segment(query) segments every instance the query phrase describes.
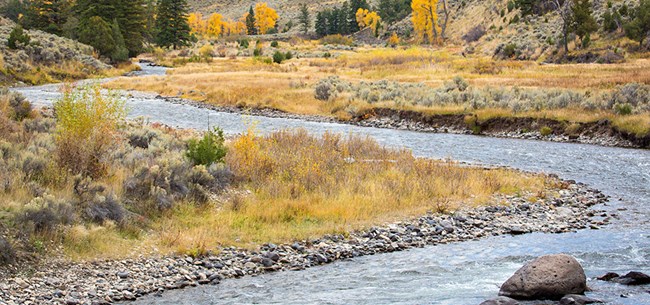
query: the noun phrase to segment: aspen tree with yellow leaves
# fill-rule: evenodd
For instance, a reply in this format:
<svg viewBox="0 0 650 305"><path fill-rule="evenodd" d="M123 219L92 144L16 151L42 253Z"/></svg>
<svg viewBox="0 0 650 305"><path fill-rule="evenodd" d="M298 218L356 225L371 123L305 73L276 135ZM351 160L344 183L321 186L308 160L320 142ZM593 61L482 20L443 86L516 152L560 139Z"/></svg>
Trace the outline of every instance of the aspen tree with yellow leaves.
<svg viewBox="0 0 650 305"><path fill-rule="evenodd" d="M422 42L434 43L438 42L438 37L441 29L438 24L438 17L437 10L438 0L413 0L411 6L413 11L412 20L417 39Z"/></svg>
<svg viewBox="0 0 650 305"><path fill-rule="evenodd" d="M376 35L378 31L378 26L381 22L381 18L376 12L367 10L369 9L359 8L356 13L356 19L358 24L361 29L368 27L372 29L374 34Z"/></svg>
<svg viewBox="0 0 650 305"><path fill-rule="evenodd" d="M203 17L201 13L190 13L188 16L188 23L190 27L191 31L192 34L199 35L204 35L206 31L207 26L205 20L204 22Z"/></svg>
<svg viewBox="0 0 650 305"><path fill-rule="evenodd" d="M214 13L209 16L207 23L207 30L206 28L207 35L214 37L220 37L223 31L223 26L224 24L222 15L217 13Z"/></svg>
<svg viewBox="0 0 650 305"><path fill-rule="evenodd" d="M268 7L267 3L262 2L256 4L254 10L254 20L255 18L254 24L257 29L259 34L265 34L271 29L275 27L277 19L280 18L276 11L272 8Z"/></svg>

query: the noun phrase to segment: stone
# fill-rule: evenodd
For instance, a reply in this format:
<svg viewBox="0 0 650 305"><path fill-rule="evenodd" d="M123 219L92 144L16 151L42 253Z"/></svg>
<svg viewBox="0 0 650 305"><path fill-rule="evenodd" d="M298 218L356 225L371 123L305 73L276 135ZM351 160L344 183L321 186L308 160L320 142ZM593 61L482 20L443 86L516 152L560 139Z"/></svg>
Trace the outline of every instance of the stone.
<svg viewBox="0 0 650 305"><path fill-rule="evenodd" d="M546 299L559 300L564 296L570 294L583 294L586 289L586 277L583 268L575 258L569 255L563 254L550 255L542 256L528 263L518 270L502 286L499 293L500 296L505 296L517 299Z"/></svg>
<svg viewBox="0 0 650 305"><path fill-rule="evenodd" d="M117 275L119 278L124 279L128 278L129 276L129 272L125 271L123 272L118 272Z"/></svg>
<svg viewBox="0 0 650 305"><path fill-rule="evenodd" d="M604 303L600 300L595 299L582 295L571 294L563 297L560 301L560 305L581 305L599 303Z"/></svg>
<svg viewBox="0 0 650 305"><path fill-rule="evenodd" d="M622 276L615 280L617 282L624 285L641 285L650 284L650 277L646 274L640 272L632 271L627 274Z"/></svg>
<svg viewBox="0 0 650 305"><path fill-rule="evenodd" d="M597 278L598 280L605 281L610 281L616 278L620 277L620 275L616 273L612 272L609 272L604 275Z"/></svg>
<svg viewBox="0 0 650 305"><path fill-rule="evenodd" d="M511 298L503 296L500 296L495 298L487 300L479 304L482 305L517 305L520 303L519 302Z"/></svg>

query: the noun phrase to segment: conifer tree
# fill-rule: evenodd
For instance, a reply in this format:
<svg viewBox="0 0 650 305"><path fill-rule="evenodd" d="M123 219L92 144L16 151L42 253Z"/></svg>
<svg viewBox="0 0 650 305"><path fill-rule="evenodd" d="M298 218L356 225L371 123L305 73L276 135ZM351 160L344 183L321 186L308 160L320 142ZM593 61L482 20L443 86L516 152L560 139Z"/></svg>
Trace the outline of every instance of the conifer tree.
<svg viewBox="0 0 650 305"><path fill-rule="evenodd" d="M303 3L300 8L299 25L300 23L302 32L306 34L309 30L311 26L310 14L307 5Z"/></svg>
<svg viewBox="0 0 650 305"><path fill-rule="evenodd" d="M190 34L190 28L187 22L188 12L187 4L186 0L158 0L158 6L156 24L156 42L159 46L166 47L172 47L175 49L179 47L188 45L191 37Z"/></svg>
<svg viewBox="0 0 650 305"><path fill-rule="evenodd" d="M257 29L255 25L255 12L252 5L251 7L250 5L249 11L245 16L245 21L248 35L257 35Z"/></svg>

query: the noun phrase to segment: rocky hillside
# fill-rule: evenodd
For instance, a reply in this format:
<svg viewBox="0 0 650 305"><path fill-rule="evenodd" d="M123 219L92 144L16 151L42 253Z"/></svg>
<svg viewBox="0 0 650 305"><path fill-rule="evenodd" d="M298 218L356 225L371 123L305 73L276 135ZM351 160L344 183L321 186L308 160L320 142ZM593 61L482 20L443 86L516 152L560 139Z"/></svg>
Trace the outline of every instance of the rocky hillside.
<svg viewBox="0 0 650 305"><path fill-rule="evenodd" d="M10 48L7 43L11 32L17 25L8 19L0 19L0 82L5 84L26 83L34 84L71 79L83 78L88 75L99 71L111 69L110 66L96 59L93 55L93 48L72 40L36 30L24 31L30 38L28 44L18 43L15 49Z"/></svg>
<svg viewBox="0 0 650 305"><path fill-rule="evenodd" d="M542 16L532 15L521 18L519 10L509 5L510 0L449 0L451 12L447 35L451 44L467 46L466 52L477 52L492 56L539 60L553 60L562 37L559 15L552 11ZM592 34L592 46L586 50L580 50L573 39L570 48L576 52L573 56L582 57L576 60L609 62L616 61L625 56L625 49L630 42L622 39L623 33L619 30L609 34ZM267 3L278 11L281 17L280 25L286 24L290 20L296 21L300 7L303 3L307 4L314 18L316 12L341 4L346 0L329 0L325 1L305 0L292 1L286 0L268 0ZM218 12L230 18L240 18L256 0L237 1L233 0L189 0L192 10L206 14ZM625 5L632 7L639 3L639 0L592 0L595 18L601 26L608 2L612 2L614 11ZM404 38L413 32L410 16L395 24L385 26L385 37L394 31ZM370 5L376 5L379 0L372 0Z"/></svg>

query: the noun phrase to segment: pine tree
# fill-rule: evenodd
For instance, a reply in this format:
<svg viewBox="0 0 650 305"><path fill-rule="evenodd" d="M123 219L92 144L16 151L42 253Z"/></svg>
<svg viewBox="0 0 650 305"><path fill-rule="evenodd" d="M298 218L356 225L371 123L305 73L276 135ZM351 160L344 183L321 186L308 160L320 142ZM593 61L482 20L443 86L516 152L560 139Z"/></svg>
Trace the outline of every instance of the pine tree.
<svg viewBox="0 0 650 305"><path fill-rule="evenodd" d="M114 42L113 50L110 55L111 60L114 62L126 62L129 58L129 50L128 50L117 19L114 19L113 23L111 26L112 37Z"/></svg>
<svg viewBox="0 0 650 305"><path fill-rule="evenodd" d="M302 32L306 34L309 30L311 26L310 14L307 5L303 3L300 8L300 11L299 22L301 26Z"/></svg>
<svg viewBox="0 0 650 305"><path fill-rule="evenodd" d="M166 47L172 47L175 49L179 47L188 45L191 37L190 34L190 28L187 22L188 12L187 4L186 0L159 0L158 5L156 25L156 42L159 46Z"/></svg>
<svg viewBox="0 0 650 305"><path fill-rule="evenodd" d="M71 0L30 0L27 8L25 18L25 26L29 28L42 30L53 34L60 35L62 34L62 28L71 12Z"/></svg>
<svg viewBox="0 0 650 305"><path fill-rule="evenodd" d="M356 14L359 9L370 9L370 8L366 0L350 0L348 6L347 16L348 24L348 29L350 33L358 32L360 29L356 20Z"/></svg>
<svg viewBox="0 0 650 305"><path fill-rule="evenodd" d="M103 18L96 16L84 20L80 23L79 30L79 41L94 47L100 54L108 56L108 55L112 54L115 49L115 43L111 26Z"/></svg>
<svg viewBox="0 0 650 305"><path fill-rule="evenodd" d="M346 2L345 1L339 10L338 15L335 17L338 19L337 22L338 27L336 33L346 35L352 33L352 30L350 26L349 14L348 13L350 9L348 3Z"/></svg>
<svg viewBox="0 0 650 305"><path fill-rule="evenodd" d="M634 40L639 42L639 43L642 48L645 40L650 34L650 0L640 0L639 6L635 8L632 13L632 17L631 21L627 23L624 27L627 37Z"/></svg>
<svg viewBox="0 0 650 305"><path fill-rule="evenodd" d="M573 0L574 4L572 8L572 29L575 34L580 38L583 44L583 47L587 47L589 43L590 38L590 34L594 32L599 28L592 14L592 8L591 4L589 0Z"/></svg>
<svg viewBox="0 0 650 305"><path fill-rule="evenodd" d="M251 6L248 13L245 17L245 21L248 35L257 35L257 29L255 25L255 13L253 7L254 6Z"/></svg>
<svg viewBox="0 0 650 305"><path fill-rule="evenodd" d="M316 33L320 36L324 36L327 35L328 31L328 27L327 23L326 12L318 12L316 17L315 26Z"/></svg>

